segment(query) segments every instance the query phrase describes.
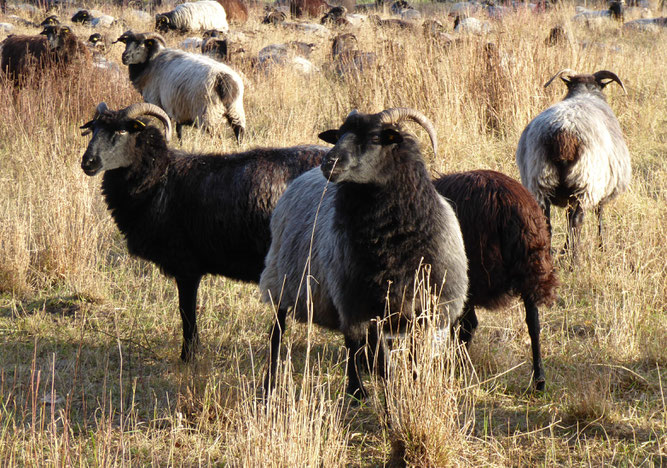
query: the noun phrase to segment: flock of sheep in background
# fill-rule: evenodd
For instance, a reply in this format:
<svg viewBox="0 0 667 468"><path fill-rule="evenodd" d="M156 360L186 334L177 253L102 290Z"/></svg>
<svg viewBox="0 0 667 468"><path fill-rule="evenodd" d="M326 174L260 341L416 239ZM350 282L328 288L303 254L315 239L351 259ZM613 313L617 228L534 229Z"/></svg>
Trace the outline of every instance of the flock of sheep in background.
<svg viewBox="0 0 667 468"><path fill-rule="evenodd" d="M626 189L631 178L630 159L620 126L601 90L613 80L626 90L618 76L605 70L590 75L562 69L545 86L560 76L568 91L566 97L534 118L526 127L518 143L516 158L523 184L495 171L474 171L430 177L418 143L404 124L412 120L426 129L438 157L436 132L428 118L414 109L394 108L375 114L350 113L340 128L320 133L320 139L335 145L256 149L235 154L192 154L169 147L173 123L180 139L182 126L194 124L214 134L226 119L239 142L245 134L244 78L232 67L239 54L228 39L229 25L246 22L249 10L241 0L203 1L182 4L155 17L155 28L163 34L204 32L204 38L182 44L184 49L199 48L201 53L168 47L160 33L127 31L115 40L125 45L121 60L128 68L129 80L146 102L113 111L102 102L82 129L92 135L80 167L90 176L103 172L102 192L112 217L126 239L130 253L150 261L176 280L183 331L182 360L193 358L198 340L195 310L200 279L208 273L259 284L263 300L275 308L265 389L271 391L287 313L304 322L309 319L308 299L313 302L312 321L343 333L349 353L348 392L361 398L366 394L359 375L361 350L367 338L377 351L377 371L384 376L385 343L379 341L371 322L383 317L387 331L403 330L422 310L412 291L416 271L427 265L441 327L451 326L463 343L470 343L478 323L474 307L495 309L518 295L524 303L533 356L533 383L539 391L546 384L540 353L538 307L553 302L557 285L551 250L550 206L567 208L568 234L565 249L575 255L577 238L585 210L597 210L601 246L603 205ZM38 36L10 36L2 42L2 71L18 90L27 83L26 76L54 67L64 73L72 63L90 63L102 48L111 46L96 32L86 44L53 15L38 25L44 29ZM266 9L263 23L315 33L323 28L355 25L367 21L376 26L419 31L446 44L457 40L438 20L426 19L419 28L421 13L402 0L389 6L395 18L383 19L359 7L356 14L319 0L295 0ZM347 32L332 39L331 58L336 74L361 73L376 66L376 54L359 50L356 35ZM452 6L456 32L484 33L491 26L471 15L483 11L491 20L520 7L464 2ZM265 47L252 62L253 67L291 64L305 68L313 43L295 41ZM573 21L593 22L601 18L623 19L623 4L613 1L608 11L579 11ZM119 20L97 12L80 9L70 20L103 29ZM625 23L628 28L666 26L664 18ZM565 40L563 29L551 31L546 44ZM321 24L287 20L291 17L321 16ZM526 7L545 8L545 3Z"/></svg>

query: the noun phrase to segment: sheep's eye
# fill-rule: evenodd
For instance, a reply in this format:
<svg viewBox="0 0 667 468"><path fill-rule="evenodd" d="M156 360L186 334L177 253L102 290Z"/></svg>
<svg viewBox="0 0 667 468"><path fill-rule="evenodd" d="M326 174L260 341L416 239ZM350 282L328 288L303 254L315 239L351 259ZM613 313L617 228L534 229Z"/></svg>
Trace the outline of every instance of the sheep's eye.
<svg viewBox="0 0 667 468"><path fill-rule="evenodd" d="M120 129L116 131L116 134L121 136L127 134L127 130L124 129Z"/></svg>
<svg viewBox="0 0 667 468"><path fill-rule="evenodd" d="M379 135L373 135L370 140L371 143L374 144L381 144L381 139Z"/></svg>

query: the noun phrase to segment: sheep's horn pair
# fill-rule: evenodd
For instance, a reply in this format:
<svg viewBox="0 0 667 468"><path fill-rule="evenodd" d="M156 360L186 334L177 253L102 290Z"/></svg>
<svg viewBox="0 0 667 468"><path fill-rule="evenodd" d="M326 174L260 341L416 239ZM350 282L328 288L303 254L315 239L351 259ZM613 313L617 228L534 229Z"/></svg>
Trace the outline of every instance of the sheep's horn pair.
<svg viewBox="0 0 667 468"><path fill-rule="evenodd" d="M437 137L435 127L429 119L423 114L415 109L407 108L390 108L379 113L380 122L384 123L397 124L405 120L411 120L422 126L427 132L431 141L434 155L438 156Z"/></svg>
<svg viewBox="0 0 667 468"><path fill-rule="evenodd" d="M159 119L163 124L165 128L165 139L168 144L171 139L172 127L170 118L162 108L154 104L148 103L136 103L125 109L125 115L127 118L134 119L144 115L148 115Z"/></svg>
<svg viewBox="0 0 667 468"><path fill-rule="evenodd" d="M627 92L622 82L618 76L614 73L610 71L606 70L602 70L593 74L597 83L603 87L610 83L608 82L604 84L600 81L604 79L609 79L618 83L621 87L627 96Z"/></svg>
<svg viewBox="0 0 667 468"><path fill-rule="evenodd" d="M562 69L559 71L544 84L544 88L546 88L557 78L566 73L569 75L575 75L578 73L573 70L568 68L564 68L566 69Z"/></svg>

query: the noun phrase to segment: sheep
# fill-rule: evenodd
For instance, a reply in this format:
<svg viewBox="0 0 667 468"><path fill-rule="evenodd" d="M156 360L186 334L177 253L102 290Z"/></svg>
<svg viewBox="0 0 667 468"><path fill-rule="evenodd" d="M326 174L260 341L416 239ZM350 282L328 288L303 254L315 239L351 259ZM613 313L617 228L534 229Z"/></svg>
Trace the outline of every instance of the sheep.
<svg viewBox="0 0 667 468"><path fill-rule="evenodd" d="M248 19L248 8L246 4L241 0L217 0L221 5L224 8L228 22L240 25L245 23Z"/></svg>
<svg viewBox="0 0 667 468"><path fill-rule="evenodd" d="M343 333L349 356L347 393L362 398L367 395L359 378L357 361L370 321L378 317L387 318L387 324L394 331L404 329L405 322L421 314L420 304L413 294L416 270L430 264L431 294L438 295L438 323L453 322L460 317L467 290L466 256L459 226L452 207L435 191L415 137L404 130L402 122L413 119L427 130L437 154L435 128L424 115L414 109L394 108L375 114L362 114L352 111L339 129L322 132L319 138L336 145L324 158L321 168L312 169L292 182L276 206L271 222L272 241L260 281L262 301L277 305L276 319L271 332L268 371L264 386L266 393L270 392L277 365L278 352L288 310L292 310L297 321L309 321Z"/></svg>
<svg viewBox="0 0 667 468"><path fill-rule="evenodd" d="M401 19L406 20L417 20L421 18L421 13L417 10L405 0L397 0L392 3L390 7L390 11L394 14L401 17Z"/></svg>
<svg viewBox="0 0 667 468"><path fill-rule="evenodd" d="M624 17L623 6L620 1L613 1L607 10L591 10L581 7L577 7L578 13L573 16L572 20L579 23L583 23L589 26L594 24L598 24L606 19L611 18L622 22Z"/></svg>
<svg viewBox="0 0 667 468"><path fill-rule="evenodd" d="M378 15L370 15L368 18L371 23L377 27L384 28L384 27L393 28L403 29L416 31L417 27L415 23L401 19L390 18L388 19L383 19Z"/></svg>
<svg viewBox="0 0 667 468"><path fill-rule="evenodd" d="M269 24L276 25L284 23L286 21L287 17L285 12L278 9L266 6L265 9L265 16L262 21L262 24Z"/></svg>
<svg viewBox="0 0 667 468"><path fill-rule="evenodd" d="M455 211L460 224L468 262L469 290L460 321L459 339L468 346L478 324L475 307L494 309L506 306L513 296L520 295L524 304L533 357L533 382L538 391L544 390L545 380L541 359L539 336L540 332L538 305L549 305L553 302L558 282L555 275L550 249L550 235L542 211L532 195L518 181L498 172L486 170L443 175L433 180L437 191L450 202Z"/></svg>
<svg viewBox="0 0 667 468"><path fill-rule="evenodd" d="M598 218L599 245L603 247L603 206L628 188L631 177L630 156L618 121L602 92L603 88L614 80L626 91L618 75L606 70L599 71L592 74L578 74L568 68L560 71L545 84L545 88L559 76L569 89L564 99L545 110L532 120L523 131L517 147L516 158L523 185L534 195L544 212L551 233L550 210L551 204L566 208L568 229L564 251L568 251L576 260L576 245L585 210L595 208Z"/></svg>
<svg viewBox="0 0 667 468"><path fill-rule="evenodd" d="M657 31L661 28L667 28L667 17L661 17L657 18L647 18L639 19L627 22L623 25L623 29L627 30L646 31Z"/></svg>
<svg viewBox="0 0 667 468"><path fill-rule="evenodd" d="M571 44L573 41L570 31L563 25L558 25L554 26L550 31L548 35L544 42L548 47L559 45Z"/></svg>
<svg viewBox="0 0 667 468"><path fill-rule="evenodd" d="M490 30L490 26L488 22L484 21L480 21L479 19L472 17L460 18L460 16L456 16L454 22L454 32L466 33L479 34L488 33Z"/></svg>
<svg viewBox="0 0 667 468"><path fill-rule="evenodd" d="M1 70L9 80L13 81L14 85L18 86L28 80L28 74L38 72L52 65L55 61L54 55L50 50L48 40L42 36L13 35L8 37L0 44L1 48Z"/></svg>
<svg viewBox="0 0 667 468"><path fill-rule="evenodd" d="M347 14L347 8L343 6L337 6L332 8L324 14L320 20L321 24L331 24L341 26L350 25L346 18Z"/></svg>
<svg viewBox="0 0 667 468"><path fill-rule="evenodd" d="M198 286L202 276L209 273L247 282L258 282L270 241L270 215L278 199L289 182L303 172L319 165L328 148L320 146L303 146L257 149L235 154L194 154L170 149L171 124L169 116L159 107L148 103L139 103L115 112L102 103L97 107L94 119L83 125L84 133L93 135L82 158L81 167L86 175L93 176L103 171L102 192L113 219L125 238L130 254L154 263L168 276L175 278L183 327L182 361L193 359L198 339L195 309ZM154 125L150 118L155 118L164 131Z"/></svg>
<svg viewBox="0 0 667 468"><path fill-rule="evenodd" d="M116 21L114 17L107 15L99 14L99 12L92 12L84 9L80 9L72 16L71 21L74 23L80 23L85 25L89 25L93 27L103 27L107 28L112 26ZM100 16L92 16L96 13Z"/></svg>
<svg viewBox="0 0 667 468"><path fill-rule="evenodd" d="M12 80L15 86L19 86L27 80L30 73L37 73L49 68L76 63L87 63L90 59L90 54L86 46L78 40L69 27L57 25L59 26L46 26L39 36L11 36L2 41L2 55L1 66L8 79Z"/></svg>
<svg viewBox="0 0 667 468"><path fill-rule="evenodd" d="M192 31L202 31L212 29L228 32L229 28L226 17L226 12L218 1L208 0L193 2L188 2L178 5L171 11L156 15L155 20L155 27L158 32L166 33L172 30L176 30L182 33Z"/></svg>
<svg viewBox="0 0 667 468"><path fill-rule="evenodd" d="M315 44L307 44L293 40L291 43L279 44L271 44L261 49L258 53L257 62L257 66L264 70L268 70L276 66L289 66L300 73L309 74L320 70L308 60L297 53L302 49L313 50L308 47Z"/></svg>
<svg viewBox="0 0 667 468"><path fill-rule="evenodd" d="M81 63L88 63L91 59L91 54L88 47L76 37L69 27L60 25L51 25L45 27L41 34L46 35L50 48L55 54L58 64L68 64L77 61Z"/></svg>
<svg viewBox="0 0 667 468"><path fill-rule="evenodd" d="M335 37L332 42L332 54L333 68L335 73L342 77L350 75L357 76L370 70L377 67L377 55L372 52L364 52L356 49L357 39L354 34L349 33L345 34L341 34Z"/></svg>
<svg viewBox="0 0 667 468"><path fill-rule="evenodd" d="M137 34L128 31L116 40L125 43L126 48L122 55L123 64L128 65L130 80L146 101L160 106L175 120L178 137L182 136L182 126L186 124L195 124L209 130L215 128L223 116L227 119L238 141L242 140L246 123L243 102L244 85L239 75L230 67L211 58L174 49L167 49L164 40L160 35L151 33Z"/></svg>
<svg viewBox="0 0 667 468"><path fill-rule="evenodd" d="M300 18L305 16L316 17L320 16L326 11L333 7L324 0L289 0L289 10L292 17Z"/></svg>
<svg viewBox="0 0 667 468"><path fill-rule="evenodd" d="M16 30L15 26L9 23L0 23L0 33L5 33L9 34L14 32L15 28Z"/></svg>

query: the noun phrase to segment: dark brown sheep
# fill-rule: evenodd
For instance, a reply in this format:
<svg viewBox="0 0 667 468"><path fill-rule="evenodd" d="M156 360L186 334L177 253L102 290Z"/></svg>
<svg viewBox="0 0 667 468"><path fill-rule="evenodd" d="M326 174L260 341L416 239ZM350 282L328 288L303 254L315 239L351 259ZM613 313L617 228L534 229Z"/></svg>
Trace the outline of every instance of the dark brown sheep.
<svg viewBox="0 0 667 468"><path fill-rule="evenodd" d="M324 14L327 11L334 7L323 0L290 0L289 5L292 17L317 17Z"/></svg>
<svg viewBox="0 0 667 468"><path fill-rule="evenodd" d="M460 321L459 338L468 345L478 324L475 307L494 309L504 306L515 296L520 296L524 302L527 324L532 346L534 384L538 390L544 390L545 380L541 359L539 336L540 332L538 305L549 305L554 301L557 284L550 251L550 234L541 209L531 193L516 180L495 171L481 170L440 176L434 182L437 191L450 201L458 217L468 259L469 292Z"/></svg>
<svg viewBox="0 0 667 468"><path fill-rule="evenodd" d="M248 8L243 0L216 0L221 4L225 11L227 19L229 23L238 24L243 24L247 21L248 17Z"/></svg>
<svg viewBox="0 0 667 468"><path fill-rule="evenodd" d="M39 36L15 35L6 38L1 44L2 48L1 65L3 72L8 79L14 82L16 87L24 83L41 71L55 63L55 58L49 47L49 43L46 37Z"/></svg>

